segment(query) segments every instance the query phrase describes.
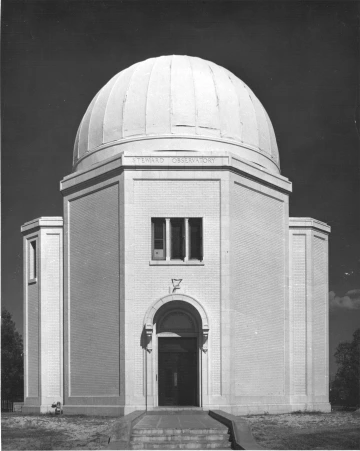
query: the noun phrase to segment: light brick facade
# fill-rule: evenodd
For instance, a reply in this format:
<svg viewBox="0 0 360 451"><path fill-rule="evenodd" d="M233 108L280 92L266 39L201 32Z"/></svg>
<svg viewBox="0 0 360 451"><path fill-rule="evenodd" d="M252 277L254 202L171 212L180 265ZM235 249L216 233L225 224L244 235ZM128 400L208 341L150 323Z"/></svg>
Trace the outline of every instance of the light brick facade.
<svg viewBox="0 0 360 451"><path fill-rule="evenodd" d="M309 409L328 411L328 314L327 310L328 262L328 225L309 218L289 218L290 181L279 174L276 142L270 122L259 101L235 78L230 81L219 68L191 60L189 64L179 57L170 68L168 59L150 63L125 73L104 88L90 107L79 130L74 153L74 172L60 183L64 201L64 225L61 218L41 218L23 226L24 246L25 350L26 355L25 410L46 412L53 402L61 401L65 414L123 415L139 409L153 410L159 406L160 340L165 337L191 337L196 339L196 375L194 404L205 409L219 408L235 414L290 411ZM152 222L153 218L164 218L167 232L172 218L183 218L185 230L185 258L173 261L169 256L170 237L166 235L166 258L154 261L152 251ZM189 260L188 218L202 218L202 259ZM195 96L191 95L186 106L182 97L160 70L162 64L165 71L184 71L184 87L194 76ZM145 103L147 92L140 76L142 68L154 72L145 74L150 91L166 87L157 112L152 98ZM117 105L122 100L121 129L115 129ZM204 68L204 85L200 84L197 69ZM208 105L202 104L203 90L209 92ZM230 86L241 104L229 99ZM166 316L170 329L159 328ZM169 98L173 101L171 116L167 107ZM170 81L181 86L181 76ZM195 105L197 114L185 115ZM177 290L173 279L182 280ZM36 262L36 277L31 278Z"/></svg>
<svg viewBox="0 0 360 451"><path fill-rule="evenodd" d="M63 219L59 217L43 217L22 225L24 256L24 403L23 412L48 412L53 402L63 401Z"/></svg>

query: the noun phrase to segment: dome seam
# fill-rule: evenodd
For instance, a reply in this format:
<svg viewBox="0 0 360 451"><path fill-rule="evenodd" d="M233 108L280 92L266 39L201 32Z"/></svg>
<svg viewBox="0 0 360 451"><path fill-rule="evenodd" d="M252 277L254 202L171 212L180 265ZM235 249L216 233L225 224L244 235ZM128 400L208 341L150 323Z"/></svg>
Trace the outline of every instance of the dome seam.
<svg viewBox="0 0 360 451"><path fill-rule="evenodd" d="M73 160L73 165L79 158L79 142L80 130L82 123L83 122L81 122L78 128L75 141L74 151Z"/></svg>
<svg viewBox="0 0 360 451"><path fill-rule="evenodd" d="M257 134L258 142L258 146L260 149L260 140L259 123L258 114L256 109L255 106L252 95L252 92L243 82L243 86L250 100L254 113L254 118L255 116Z"/></svg>
<svg viewBox="0 0 360 451"><path fill-rule="evenodd" d="M170 64L170 84L169 82L170 90L169 96L170 100L170 134L174 133L173 132L173 107L172 88L172 73L173 59L174 55L171 55Z"/></svg>
<svg viewBox="0 0 360 451"><path fill-rule="evenodd" d="M106 103L105 107L104 112L102 123L102 142L104 145L104 137L105 125L105 121L108 105L113 92L115 88L115 87L121 78L121 74L124 72L121 72L117 74L117 77L109 93Z"/></svg>
<svg viewBox="0 0 360 451"><path fill-rule="evenodd" d="M149 97L149 90L150 82L154 67L158 62L161 57L159 58L152 58L153 61L154 59L154 64L152 65L151 70L149 76L146 93L145 112L145 134L147 134L147 109Z"/></svg>
<svg viewBox="0 0 360 451"><path fill-rule="evenodd" d="M89 115L90 115L88 127L88 129L86 133L87 135L87 141L84 147L85 147L84 152L85 154L88 153L89 135L89 127L91 115L93 110L93 106L97 99L97 97L99 94L101 90L95 95L95 96L89 105L87 109L80 125L79 138L79 152L80 150L80 138L81 132L83 129L84 124L88 114Z"/></svg>
<svg viewBox="0 0 360 451"><path fill-rule="evenodd" d="M260 120L262 114L265 120L267 135L266 140L267 138L268 149L270 153L271 154L272 154L271 149L271 139L268 121L267 120L267 116L266 111L264 107L258 98L254 93L248 86L247 89L248 90L251 97L252 102L254 106L257 122L258 124L258 115ZM260 130L258 126L259 143L260 145ZM258 108L255 107L257 106ZM261 129L262 131L262 126Z"/></svg>
<svg viewBox="0 0 360 451"><path fill-rule="evenodd" d="M270 144L270 153L272 157L278 163L280 159L279 156L279 152L277 151L276 153L277 146L277 142L275 148L273 148L272 139L272 133L273 131L275 141L276 143L276 137L274 132L273 129L271 121L265 109L265 116L269 132Z"/></svg>
<svg viewBox="0 0 360 451"><path fill-rule="evenodd" d="M215 75L211 66L210 62L207 62L210 70L213 82L216 99L217 105L216 104L218 116L218 121L219 127L220 137L223 137L224 136L222 132L221 125L220 105L219 97L218 95L217 86L215 78Z"/></svg>
<svg viewBox="0 0 360 451"><path fill-rule="evenodd" d="M90 146L89 147L90 141L91 121L92 121L94 110L96 105L99 100L100 96L104 89L105 85L98 93L96 96L95 101L94 101L90 115L88 129L88 138L87 143L88 141L87 150L88 150Z"/></svg>
<svg viewBox="0 0 360 451"><path fill-rule="evenodd" d="M266 122L268 134L269 146L270 153L272 156L273 151L272 146L271 133L268 120L267 115L264 108L265 123Z"/></svg>
<svg viewBox="0 0 360 451"><path fill-rule="evenodd" d="M240 124L240 130L239 137L241 144L243 141L242 142L243 134L243 123L241 120L241 106L240 101L237 90L232 79L230 71L227 71L227 74L233 88L234 93L235 91L236 100L237 98L238 111Z"/></svg>
<svg viewBox="0 0 360 451"><path fill-rule="evenodd" d="M188 59L191 71L192 87L193 85L194 100L195 118L195 133L197 136L199 127L198 124L198 114L197 101L195 85L194 74L193 68L191 60L191 57L187 56L187 60Z"/></svg>
<svg viewBox="0 0 360 451"><path fill-rule="evenodd" d="M126 103L130 85L131 85L131 82L135 73L138 69L140 65L140 63L137 63L129 79L124 96L122 108L122 116L121 133L121 137L124 138L124 133L125 115L125 111Z"/></svg>

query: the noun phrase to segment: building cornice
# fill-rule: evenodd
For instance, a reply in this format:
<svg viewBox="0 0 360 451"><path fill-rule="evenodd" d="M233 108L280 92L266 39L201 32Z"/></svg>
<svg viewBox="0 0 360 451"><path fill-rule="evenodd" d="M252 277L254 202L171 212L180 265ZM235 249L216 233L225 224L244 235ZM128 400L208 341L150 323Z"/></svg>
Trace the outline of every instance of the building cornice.
<svg viewBox="0 0 360 451"><path fill-rule="evenodd" d="M187 152L191 151L200 152L204 152L204 145L211 151L215 151L220 146L226 151L238 153L240 148L242 152L252 152L258 156L265 164L269 164L278 171L280 171L280 167L277 159L267 152L258 147L253 146L249 144L229 139L205 136L199 136L175 134L155 136L135 136L114 141L102 145L88 152L80 158L74 163L74 169L82 169L90 164L95 164L105 159L107 154L109 156L115 153L119 154L134 150L139 151L135 146L139 146L147 152L164 152L168 151Z"/></svg>
<svg viewBox="0 0 360 451"><path fill-rule="evenodd" d="M37 218L27 222L23 225L21 227L21 233L23 234L27 234L32 231L42 228L46 227L50 228L59 227L63 228L63 218L61 217L57 217L53 216L55 217L43 217Z"/></svg>
<svg viewBox="0 0 360 451"><path fill-rule="evenodd" d="M117 155L99 163L94 165L91 169L86 169L82 171L78 171L67 176L60 182L60 189L63 195L83 184L89 185L89 184L103 180L115 174L119 174L125 170L135 170L174 171L221 171L225 170L237 173L283 192L288 193L292 192L292 184L287 178L275 173L271 172L257 164L243 159L229 152L135 152L125 151L121 155Z"/></svg>
<svg viewBox="0 0 360 451"><path fill-rule="evenodd" d="M289 220L289 228L292 229L312 229L320 231L329 234L331 231L331 227L327 224L321 221L309 217L303 218L290 217Z"/></svg>

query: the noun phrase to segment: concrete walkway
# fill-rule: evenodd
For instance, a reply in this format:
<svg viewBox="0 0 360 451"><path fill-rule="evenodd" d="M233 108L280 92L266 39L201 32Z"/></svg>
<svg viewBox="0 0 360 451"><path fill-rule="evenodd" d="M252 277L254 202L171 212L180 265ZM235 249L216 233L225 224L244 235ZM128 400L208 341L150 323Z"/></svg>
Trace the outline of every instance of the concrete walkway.
<svg viewBox="0 0 360 451"><path fill-rule="evenodd" d="M205 430L214 429L227 432L227 427L211 417L206 413L187 414L181 413L183 414L174 414L168 415L164 414L154 415L155 414L145 416L135 425L133 429L188 429Z"/></svg>

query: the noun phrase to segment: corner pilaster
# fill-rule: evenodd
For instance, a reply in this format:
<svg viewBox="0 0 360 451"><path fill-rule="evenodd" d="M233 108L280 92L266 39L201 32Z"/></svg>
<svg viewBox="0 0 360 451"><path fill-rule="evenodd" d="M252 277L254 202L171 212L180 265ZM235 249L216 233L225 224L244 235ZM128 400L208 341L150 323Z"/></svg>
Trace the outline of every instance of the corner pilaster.
<svg viewBox="0 0 360 451"><path fill-rule="evenodd" d="M24 224L21 229L24 239L24 360L25 375L24 382L24 413L45 413L50 411L53 403L59 402L63 405L63 219L59 217L43 217Z"/></svg>

